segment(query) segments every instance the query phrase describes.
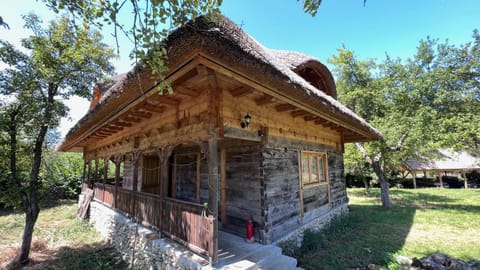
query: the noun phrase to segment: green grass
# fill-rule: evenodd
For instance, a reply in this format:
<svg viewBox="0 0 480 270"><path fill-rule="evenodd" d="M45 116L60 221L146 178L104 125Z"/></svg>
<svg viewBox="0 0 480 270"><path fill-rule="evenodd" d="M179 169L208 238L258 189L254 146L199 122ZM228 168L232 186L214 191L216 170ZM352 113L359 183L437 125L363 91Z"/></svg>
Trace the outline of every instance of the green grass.
<svg viewBox="0 0 480 270"><path fill-rule="evenodd" d="M87 222L76 220L77 203L73 201L63 201L41 207L41 211L35 227L32 244L31 253L32 264L28 265L34 269L127 269L127 265L123 262L118 257L113 248L107 245L99 234ZM14 211L0 210L0 255L0 269L7 268L16 268L8 265L18 252L24 227L24 215Z"/></svg>
<svg viewBox="0 0 480 270"><path fill-rule="evenodd" d="M419 189L415 190L399 189L391 189L391 196L394 203L394 208L388 212L381 208L379 189L373 189L370 194L365 194L363 189L350 189L348 193L350 200L350 214L341 218L333 220L331 224L321 232L307 232L302 247L290 250L297 258L301 266L307 269L332 269L363 268L373 264L388 269L401 269L396 263L396 256L422 257L441 252L465 261L480 260L480 190L446 189Z"/></svg>
<svg viewBox="0 0 480 270"><path fill-rule="evenodd" d="M303 246L299 248L287 245L290 254L294 254L304 269L332 269L363 268L371 264L379 265L389 269L401 269L394 261L398 255L413 257L421 257L441 252L466 261L480 258L480 190L446 189L420 189L416 190L392 189L391 194L395 207L389 211L385 211L380 207L379 189L373 189L370 194L365 194L363 189L348 189L350 201L350 214L341 218L336 219L322 232L306 232ZM77 203L70 201L47 206L42 209L35 229L32 249L33 269L127 269L126 264L122 262L112 248L105 244L99 234L87 223L76 220ZM0 269L6 266L9 260L13 259L18 249L23 229L24 215L10 211L0 211Z"/></svg>

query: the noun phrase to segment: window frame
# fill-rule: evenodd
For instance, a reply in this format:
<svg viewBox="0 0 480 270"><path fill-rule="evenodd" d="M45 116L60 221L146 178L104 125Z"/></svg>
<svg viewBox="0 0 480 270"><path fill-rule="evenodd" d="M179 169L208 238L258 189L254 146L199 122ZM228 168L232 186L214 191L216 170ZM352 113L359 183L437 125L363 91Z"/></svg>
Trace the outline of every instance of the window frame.
<svg viewBox="0 0 480 270"><path fill-rule="evenodd" d="M328 157L326 152L309 151L301 150L299 153L299 162L300 160L299 169L299 174L300 182L303 188L309 188L316 187L329 184L328 171ZM304 176L304 160L308 160L308 175L309 177L308 181L305 181ZM316 172L312 172L313 165L311 160L316 160ZM323 166L323 170L319 169Z"/></svg>

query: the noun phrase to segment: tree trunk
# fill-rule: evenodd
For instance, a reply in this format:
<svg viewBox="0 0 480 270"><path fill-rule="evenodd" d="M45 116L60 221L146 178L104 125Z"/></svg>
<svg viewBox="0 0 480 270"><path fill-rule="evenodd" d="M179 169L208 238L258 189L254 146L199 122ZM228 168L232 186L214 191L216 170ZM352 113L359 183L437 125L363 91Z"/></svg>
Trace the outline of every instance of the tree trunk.
<svg viewBox="0 0 480 270"><path fill-rule="evenodd" d="M372 166L374 170L374 171L378 178L380 182L381 190L381 195L382 207L385 209L391 209L392 207L392 203L390 198L389 189L389 184L385 176L385 174L382 167L381 166L380 161L376 160L372 162Z"/></svg>
<svg viewBox="0 0 480 270"><path fill-rule="evenodd" d="M41 166L43 148L43 144L53 116L54 104L54 97L58 88L58 87L53 84L49 84L48 90L48 94L45 101L45 110L43 116L43 120L36 138L33 153L34 154L32 166L30 174L29 189L29 197L26 202L22 195L22 197L26 219L19 259L21 264L26 264L29 260L29 255L35 223L36 223L40 210L38 204L38 179Z"/></svg>
<svg viewBox="0 0 480 270"><path fill-rule="evenodd" d="M39 213L38 203L34 203L30 202L28 206L28 210L26 212L25 222L25 226L22 241L21 251L20 253L19 262L24 265L29 262L29 256L31 245L34 227L38 217Z"/></svg>

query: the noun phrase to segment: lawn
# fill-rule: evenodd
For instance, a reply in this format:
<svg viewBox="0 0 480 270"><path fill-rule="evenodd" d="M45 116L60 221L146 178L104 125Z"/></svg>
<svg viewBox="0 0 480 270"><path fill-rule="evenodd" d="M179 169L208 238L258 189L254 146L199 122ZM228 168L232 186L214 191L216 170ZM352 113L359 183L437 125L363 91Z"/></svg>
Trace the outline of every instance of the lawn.
<svg viewBox="0 0 480 270"><path fill-rule="evenodd" d="M369 194L365 194L364 189L349 189L348 193L350 200L350 215L334 220L330 226L320 233L307 232L303 246L290 252L295 254L301 266L307 269L335 269L362 268L372 265L382 266L387 269L401 269L395 260L399 255L418 258L441 252L465 261L480 260L480 190L448 189L391 189L391 196L394 203L394 208L388 212L381 208L379 189L373 189Z"/></svg>
<svg viewBox="0 0 480 270"><path fill-rule="evenodd" d="M379 189L373 189L370 194L365 194L363 189L351 189L347 191L350 199L350 214L334 220L330 226L320 233L308 232L302 247L295 250L290 245L290 252L295 254L301 266L306 269L335 269L362 268L374 264L389 269L401 269L394 261L398 255L413 257L421 257L441 252L466 261L480 258L480 190L446 189L392 189L391 193L395 207L389 211L384 211L380 206ZM66 201L43 207L35 230L32 251L33 263L30 269L127 269L127 265L120 260L112 248L106 244L88 223L76 220L76 202ZM7 211L0 211L0 269L5 268L7 263L12 259L18 250L25 216Z"/></svg>
<svg viewBox="0 0 480 270"><path fill-rule="evenodd" d="M118 258L113 248L106 244L98 233L87 222L77 221L76 216L77 204L73 201L63 201L52 204L43 206L38 219L35 229L32 244L31 255L32 261L27 269L77 269L81 270L92 269L127 269L127 265ZM24 225L24 215L10 210L0 210L0 269L19 269L8 265L18 252Z"/></svg>

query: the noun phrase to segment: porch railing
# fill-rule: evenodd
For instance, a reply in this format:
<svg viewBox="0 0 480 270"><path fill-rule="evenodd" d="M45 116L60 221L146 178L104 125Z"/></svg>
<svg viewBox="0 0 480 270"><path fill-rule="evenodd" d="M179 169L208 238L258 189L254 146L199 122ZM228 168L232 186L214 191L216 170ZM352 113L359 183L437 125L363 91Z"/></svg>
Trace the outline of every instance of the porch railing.
<svg viewBox="0 0 480 270"><path fill-rule="evenodd" d="M136 192L118 187L115 199L115 187L109 184L95 183L94 188L94 198L102 202L111 207L114 205L116 209L122 212L128 216L135 217L139 222L156 228L169 237L178 242L188 247L193 251L213 258L216 251L213 244L214 238L214 218L204 216L201 212L205 209L202 205L174 199L170 198L164 198L162 203L162 198L158 195L141 192ZM161 208L163 202L163 212Z"/></svg>
<svg viewBox="0 0 480 270"><path fill-rule="evenodd" d="M169 198L164 198L164 205L162 223L162 232L173 239L186 245L191 249L199 253L213 257L215 251L213 247L214 233L214 217L205 217L202 213L204 207L201 205Z"/></svg>

